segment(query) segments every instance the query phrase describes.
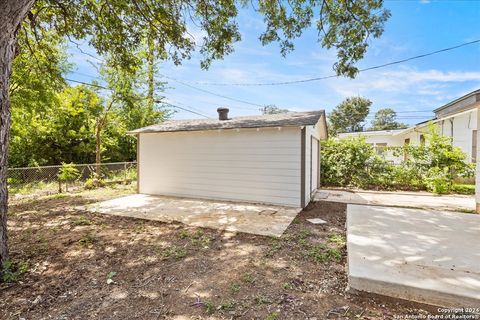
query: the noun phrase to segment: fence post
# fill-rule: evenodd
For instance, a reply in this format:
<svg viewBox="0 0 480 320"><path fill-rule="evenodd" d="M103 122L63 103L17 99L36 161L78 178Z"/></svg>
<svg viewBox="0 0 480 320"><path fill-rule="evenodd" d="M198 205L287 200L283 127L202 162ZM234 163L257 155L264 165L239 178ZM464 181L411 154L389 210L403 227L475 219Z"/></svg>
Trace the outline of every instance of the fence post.
<svg viewBox="0 0 480 320"><path fill-rule="evenodd" d="M125 161L124 163L124 183L126 186L127 182L127 165Z"/></svg>

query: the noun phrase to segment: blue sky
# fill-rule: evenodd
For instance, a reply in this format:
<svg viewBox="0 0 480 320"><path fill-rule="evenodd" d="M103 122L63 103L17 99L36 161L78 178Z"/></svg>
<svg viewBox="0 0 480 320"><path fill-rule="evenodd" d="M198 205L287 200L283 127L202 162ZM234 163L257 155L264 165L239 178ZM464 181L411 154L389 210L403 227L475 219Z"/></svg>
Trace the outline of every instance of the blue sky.
<svg viewBox="0 0 480 320"><path fill-rule="evenodd" d="M328 113L345 98L351 96L362 96L372 100L371 114L368 119L372 119L374 111L387 106L398 112L399 121L412 124L431 118L432 110L466 93L480 88L480 44L474 44L451 51L393 66L361 73L355 79L337 78L308 83L283 86L215 86L194 84L199 88L223 95L261 105L272 104L295 111L325 109ZM295 42L296 49L286 57L282 57L276 44L262 46L257 38L264 28L261 17L245 9L238 18L243 40L235 45L235 52L222 60L214 61L209 70L201 70L199 56L195 55L180 66L175 66L169 61L160 64L160 73L188 83L209 82L272 82L294 80L333 74L332 66L335 61L335 52L323 49L317 41L316 29L307 30L302 37ZM406 58L470 41L480 39L480 1L418 1L386 1L385 5L393 14L385 26L385 31L381 38L372 40L366 57L358 65L359 69ZM170 81L165 95L171 103L214 117L218 106L230 107L230 116L260 114L258 107L226 99L193 89L174 81ZM87 60L95 61L72 46L70 50L72 62L77 63L76 72L68 76L73 79L90 82L92 78L84 75L96 75L96 71ZM195 118L199 116L183 111L175 113L174 119ZM82 45L82 50L93 53L90 48Z"/></svg>

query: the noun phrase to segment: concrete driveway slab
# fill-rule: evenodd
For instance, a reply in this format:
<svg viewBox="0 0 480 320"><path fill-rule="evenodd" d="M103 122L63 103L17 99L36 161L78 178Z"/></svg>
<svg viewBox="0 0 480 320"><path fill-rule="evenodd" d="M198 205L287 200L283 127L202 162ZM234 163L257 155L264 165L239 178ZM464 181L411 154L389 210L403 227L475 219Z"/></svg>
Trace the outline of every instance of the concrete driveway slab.
<svg viewBox="0 0 480 320"><path fill-rule="evenodd" d="M347 240L349 284L351 288L424 303L448 307L480 307L480 215L378 206L354 205L347 205Z"/></svg>
<svg viewBox="0 0 480 320"><path fill-rule="evenodd" d="M318 191L314 197L314 201L328 201L355 204L363 204L389 206L405 207L438 210L461 211L475 211L475 200L474 196L460 195L437 195L426 192L414 192L394 191L396 192L382 191L352 190L342 190L324 189Z"/></svg>
<svg viewBox="0 0 480 320"><path fill-rule="evenodd" d="M298 208L256 204L215 201L140 194L128 196L97 203L87 206L87 210L100 213L167 222L176 221L199 227L204 227L269 236L280 237L295 217L302 209Z"/></svg>

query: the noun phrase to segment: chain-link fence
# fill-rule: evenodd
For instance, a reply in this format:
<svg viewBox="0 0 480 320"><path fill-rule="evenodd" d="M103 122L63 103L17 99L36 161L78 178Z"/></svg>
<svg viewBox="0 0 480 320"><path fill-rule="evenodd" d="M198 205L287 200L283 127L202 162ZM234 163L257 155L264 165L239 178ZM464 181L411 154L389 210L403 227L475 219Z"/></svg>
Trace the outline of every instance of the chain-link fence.
<svg viewBox="0 0 480 320"><path fill-rule="evenodd" d="M8 168L7 181L11 193L26 192L31 189L61 189L64 182L60 181L59 176L62 169L62 165L55 165L51 166L28 167L16 168ZM136 162L119 162L115 163L101 163L99 166L101 180L106 183L128 183L136 180ZM73 180L67 183L69 187L76 187L83 186L85 182L89 179L96 177L97 168L97 164L74 164L73 166L77 171Z"/></svg>

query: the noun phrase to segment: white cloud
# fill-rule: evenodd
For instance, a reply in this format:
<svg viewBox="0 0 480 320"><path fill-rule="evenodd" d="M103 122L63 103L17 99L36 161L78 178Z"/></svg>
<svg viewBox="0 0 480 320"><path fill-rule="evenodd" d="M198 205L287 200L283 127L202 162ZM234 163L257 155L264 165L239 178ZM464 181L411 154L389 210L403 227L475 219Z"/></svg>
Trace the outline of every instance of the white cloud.
<svg viewBox="0 0 480 320"><path fill-rule="evenodd" d="M354 80L341 78L330 81L330 86L336 91L343 96L348 96L361 94L365 95L371 92L375 92L379 91L386 92L402 92L403 94L438 95L445 91L446 88L449 84L467 82L478 82L480 85L480 72L462 71L453 71L445 72L433 69L421 71L410 68L402 68L402 69L391 71L370 71L362 73Z"/></svg>

